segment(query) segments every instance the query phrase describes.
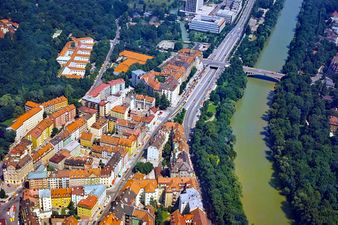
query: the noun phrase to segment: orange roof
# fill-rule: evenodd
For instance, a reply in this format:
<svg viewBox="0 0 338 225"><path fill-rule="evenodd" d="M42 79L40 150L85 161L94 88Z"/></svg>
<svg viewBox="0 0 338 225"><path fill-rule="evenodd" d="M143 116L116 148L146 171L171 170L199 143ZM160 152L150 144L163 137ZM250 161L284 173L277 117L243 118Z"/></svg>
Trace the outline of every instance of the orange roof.
<svg viewBox="0 0 338 225"><path fill-rule="evenodd" d="M66 113L68 113L74 110L76 110L76 109L75 105L71 104L72 105L69 105L51 114L50 117L53 119L55 119Z"/></svg>
<svg viewBox="0 0 338 225"><path fill-rule="evenodd" d="M38 161L41 157L53 149L53 146L49 143L47 144L41 148L36 151L32 153L32 157L34 162Z"/></svg>
<svg viewBox="0 0 338 225"><path fill-rule="evenodd" d="M146 102L150 102L151 103L155 101L155 98L145 95L137 95L135 96L136 100L145 100Z"/></svg>
<svg viewBox="0 0 338 225"><path fill-rule="evenodd" d="M110 212L107 216L105 216L103 220L98 224L101 225L119 225L123 222L121 221L116 217L114 213Z"/></svg>
<svg viewBox="0 0 338 225"><path fill-rule="evenodd" d="M92 133L88 132L82 132L81 135L80 139L85 140L92 141L93 135Z"/></svg>
<svg viewBox="0 0 338 225"><path fill-rule="evenodd" d="M96 204L98 199L97 198L95 195L87 195L89 196L85 199L80 200L78 204L78 207L86 208L88 209L92 209Z"/></svg>
<svg viewBox="0 0 338 225"><path fill-rule="evenodd" d="M151 215L150 212L144 210L136 209L133 212L133 216L139 219L144 223L148 225L154 225L155 223L155 215Z"/></svg>
<svg viewBox="0 0 338 225"><path fill-rule="evenodd" d="M39 104L35 102L31 101L27 101L25 104L25 106L30 107L28 108L32 108L39 107Z"/></svg>
<svg viewBox="0 0 338 225"><path fill-rule="evenodd" d="M338 117L334 116L330 116L329 119L329 124L332 126L338 126Z"/></svg>
<svg viewBox="0 0 338 225"><path fill-rule="evenodd" d="M127 58L136 60L140 61L144 61L144 62L148 60L149 59L151 59L155 57L151 56L135 52L126 50L123 51L118 55L122 56L127 57Z"/></svg>
<svg viewBox="0 0 338 225"><path fill-rule="evenodd" d="M82 76L74 74L64 74L61 76L63 76L70 79L81 79L82 77Z"/></svg>
<svg viewBox="0 0 338 225"><path fill-rule="evenodd" d="M143 79L145 83L153 89L156 90L160 90L161 85L160 82L155 79L155 77L160 75L160 73L159 72L151 71L147 73L141 77L142 81Z"/></svg>
<svg viewBox="0 0 338 225"><path fill-rule="evenodd" d="M46 118L44 119L34 128L30 131L28 135L30 135L35 138L37 138L41 136L41 135L45 130L53 125L53 121L50 118Z"/></svg>
<svg viewBox="0 0 338 225"><path fill-rule="evenodd" d="M71 217L68 217L65 219L64 220L62 223L62 225L78 225L78 221L77 220L74 216L69 216Z"/></svg>
<svg viewBox="0 0 338 225"><path fill-rule="evenodd" d="M59 188L55 189L51 189L51 197L54 198L64 198L71 197L72 189L70 188Z"/></svg>
<svg viewBox="0 0 338 225"><path fill-rule="evenodd" d="M111 153L116 151L116 148L112 149L114 148L111 146L105 146L93 145L91 149L92 149L92 152L100 153L104 152L108 152Z"/></svg>
<svg viewBox="0 0 338 225"><path fill-rule="evenodd" d="M114 107L113 107L112 111L117 113L124 114L128 109L128 108L124 106L119 105Z"/></svg>
<svg viewBox="0 0 338 225"><path fill-rule="evenodd" d="M66 125L66 130L71 133L75 132L76 130L80 128L86 124L86 120L82 117L81 117L77 119L73 122L67 126Z"/></svg>
<svg viewBox="0 0 338 225"><path fill-rule="evenodd" d="M147 193L151 193L155 192L158 185L157 181L154 179L132 179L128 180L123 189L123 190L130 189L133 193L138 194L141 189L145 189L143 190ZM136 178L138 178L137 176Z"/></svg>
<svg viewBox="0 0 338 225"><path fill-rule="evenodd" d="M191 211L192 219L193 217L194 224L199 225L203 225L208 224L208 221L206 213L199 208L194 209L196 210Z"/></svg>
<svg viewBox="0 0 338 225"><path fill-rule="evenodd" d="M61 103L66 102L68 105L68 100L65 96L62 96L55 98L43 103L42 102L42 106L46 108L47 107Z"/></svg>
<svg viewBox="0 0 338 225"><path fill-rule="evenodd" d="M198 184L196 178L190 177L174 177L168 178L170 177L165 177L159 176L157 179L158 184L160 185L164 185L168 188L174 190L178 190L182 189L187 185L196 189L198 189Z"/></svg>
<svg viewBox="0 0 338 225"><path fill-rule="evenodd" d="M20 116L14 121L10 127L14 130L16 130L23 125L23 123L38 113L42 110L40 107L35 107L37 108L33 108L29 110Z"/></svg>
<svg viewBox="0 0 338 225"><path fill-rule="evenodd" d="M103 126L108 124L107 118L106 120L104 117L102 117L98 119L91 127L97 129L101 129Z"/></svg>
<svg viewBox="0 0 338 225"><path fill-rule="evenodd" d="M178 209L172 213L171 216L171 225L186 225L185 219L184 218L181 214L179 210Z"/></svg>
<svg viewBox="0 0 338 225"><path fill-rule="evenodd" d="M104 135L102 135L100 141L100 142L105 143L111 145L118 145L119 141L119 137Z"/></svg>

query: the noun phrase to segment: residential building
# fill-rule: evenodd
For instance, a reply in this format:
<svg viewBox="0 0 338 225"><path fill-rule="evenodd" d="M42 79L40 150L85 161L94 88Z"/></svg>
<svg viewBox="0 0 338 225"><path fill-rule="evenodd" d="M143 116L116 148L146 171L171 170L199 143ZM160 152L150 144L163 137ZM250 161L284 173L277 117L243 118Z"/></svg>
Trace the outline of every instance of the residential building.
<svg viewBox="0 0 338 225"><path fill-rule="evenodd" d="M103 117L100 117L90 128L90 132L93 134L94 138L98 138L102 136L104 134L108 132L108 120Z"/></svg>
<svg viewBox="0 0 338 225"><path fill-rule="evenodd" d="M65 76L67 78L83 78L85 74L86 69L86 65L90 62L90 57L94 44L94 39L87 37L79 38L71 37L72 40L66 43L66 44L62 50L59 54L56 60L61 65L62 69L61 76Z"/></svg>
<svg viewBox="0 0 338 225"><path fill-rule="evenodd" d="M48 173L46 167L45 167L42 165L41 165L34 171L29 172L27 178L29 184L29 188L32 190L47 189L48 189L48 182L47 177L48 179Z"/></svg>
<svg viewBox="0 0 338 225"><path fill-rule="evenodd" d="M15 140L17 142L27 135L28 131L29 132L40 123L43 119L43 108L39 107L38 107L31 109L20 116L13 122L11 126L6 129L10 130L14 131L16 135Z"/></svg>
<svg viewBox="0 0 338 225"><path fill-rule="evenodd" d="M99 85L87 93L82 99L82 105L92 109L96 109L98 112L98 116L103 116L108 115L113 107L117 105L121 105L125 99L126 95L130 90L125 88L125 81L122 79L118 79L107 82L109 83L103 83Z"/></svg>
<svg viewBox="0 0 338 225"><path fill-rule="evenodd" d="M61 225L77 225L79 224L77 220L74 216L70 216L66 218L65 218Z"/></svg>
<svg viewBox="0 0 338 225"><path fill-rule="evenodd" d="M48 212L52 210L52 204L51 195L51 191L48 189L43 189L39 190L39 204L40 210L45 211L43 212Z"/></svg>
<svg viewBox="0 0 338 225"><path fill-rule="evenodd" d="M76 108L73 104L64 107L61 109L51 114L49 118L54 122L54 126L59 129L66 125L67 124L74 121L76 114Z"/></svg>
<svg viewBox="0 0 338 225"><path fill-rule="evenodd" d="M48 101L41 104L43 106L44 110L45 113L50 114L55 112L67 106L68 104L68 100L65 96L61 96L59 97L58 97Z"/></svg>
<svg viewBox="0 0 338 225"><path fill-rule="evenodd" d="M79 156L77 157L72 157L65 159L64 164L64 168L67 169L71 170L76 169L87 169L92 168L93 159L90 157L85 157Z"/></svg>
<svg viewBox="0 0 338 225"><path fill-rule="evenodd" d="M179 211L179 210L174 211L171 215L170 220L170 225L192 225L190 224L197 225L205 225L209 224L208 219L205 212L202 209L198 208L194 210L187 214L182 215Z"/></svg>
<svg viewBox="0 0 338 225"><path fill-rule="evenodd" d="M95 212L97 211L98 207L98 200L96 196L94 195L89 195L87 198L83 199L78 203L77 208L78 216L81 218L92 218Z"/></svg>
<svg viewBox="0 0 338 225"><path fill-rule="evenodd" d="M32 146L34 149L41 146L45 141L47 139L51 136L54 126L53 121L49 118L45 118L35 127L27 134L26 138L31 141L33 145Z"/></svg>
<svg viewBox="0 0 338 225"><path fill-rule="evenodd" d="M148 96L144 95L140 95L139 94L135 95L135 108L138 110L144 110L148 111L150 108L155 107L155 98Z"/></svg>
<svg viewBox="0 0 338 225"><path fill-rule="evenodd" d="M121 105L120 105L113 107L111 111L111 116L117 118L125 119L125 121L128 117L128 114L129 108L125 106Z"/></svg>
<svg viewBox="0 0 338 225"><path fill-rule="evenodd" d="M203 6L204 2L204 0L186 0L185 9L186 12L190 12L195 13Z"/></svg>
<svg viewBox="0 0 338 225"><path fill-rule="evenodd" d="M65 129L70 134L71 138L71 140L78 140L80 138L80 134L87 129L87 125L86 120L82 117L80 117L73 122L66 126Z"/></svg>
<svg viewBox="0 0 338 225"><path fill-rule="evenodd" d="M43 146L34 152L32 153L32 157L34 165L48 165L49 160L54 156L55 152L53 146L49 143L47 143L47 144Z"/></svg>
<svg viewBox="0 0 338 225"><path fill-rule="evenodd" d="M31 141L24 139L21 142L9 150L9 154L7 154L3 161L3 165L2 165L4 181L7 184L22 185L29 172L33 171L34 167L33 166L33 161L31 155L30 156L32 145Z"/></svg>
<svg viewBox="0 0 338 225"><path fill-rule="evenodd" d="M122 147L128 151L130 156L136 149L137 147L137 140L135 136L133 135L132 135L127 138L123 137L119 137L106 135L102 135L100 141L100 145L103 146L107 146L105 145L112 146L117 146Z"/></svg>
<svg viewBox="0 0 338 225"><path fill-rule="evenodd" d="M19 216L20 214L20 219L24 225L40 225L39 219L36 214L33 210L35 206L34 203L29 200L21 200L19 204L20 204L20 211Z"/></svg>
<svg viewBox="0 0 338 225"><path fill-rule="evenodd" d="M71 201L71 197L72 189L70 188L59 188L55 189L51 189L52 207L53 208L67 208Z"/></svg>
<svg viewBox="0 0 338 225"><path fill-rule="evenodd" d="M181 213L186 212L190 212L198 208L203 209L202 198L200 193L194 188L187 188L180 194L179 201L179 209Z"/></svg>
<svg viewBox="0 0 338 225"><path fill-rule="evenodd" d="M189 24L189 29L198 31L203 32L207 32L214 33L218 34L221 33L225 26L226 22L224 18L223 17L213 16L200 15L196 15Z"/></svg>
<svg viewBox="0 0 338 225"><path fill-rule="evenodd" d="M68 151L64 150L57 153L51 158L50 157L48 165L55 169L60 170L64 169L64 163L67 158L71 154ZM67 152L66 154L64 153Z"/></svg>
<svg viewBox="0 0 338 225"><path fill-rule="evenodd" d="M123 221L119 220L115 215L115 214L111 212L103 218L104 219L100 221L99 225L122 225L123 223Z"/></svg>
<svg viewBox="0 0 338 225"><path fill-rule="evenodd" d="M80 144L85 147L90 148L93 146L94 138L95 138L93 134L89 132L82 132L80 138Z"/></svg>

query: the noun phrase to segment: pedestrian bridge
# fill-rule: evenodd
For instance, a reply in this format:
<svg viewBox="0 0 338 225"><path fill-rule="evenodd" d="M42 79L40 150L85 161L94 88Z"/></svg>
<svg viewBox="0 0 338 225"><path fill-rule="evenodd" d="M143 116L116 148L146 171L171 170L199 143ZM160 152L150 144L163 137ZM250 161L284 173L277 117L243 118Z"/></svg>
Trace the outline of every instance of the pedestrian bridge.
<svg viewBox="0 0 338 225"><path fill-rule="evenodd" d="M246 73L248 77L253 77L263 79L271 80L277 82L279 82L285 75L285 74L273 71L262 69L255 68L251 67L243 66L243 69L245 73ZM230 66L230 63L228 62L222 62L206 59L202 61L205 66L210 66L211 68L215 68L226 67Z"/></svg>

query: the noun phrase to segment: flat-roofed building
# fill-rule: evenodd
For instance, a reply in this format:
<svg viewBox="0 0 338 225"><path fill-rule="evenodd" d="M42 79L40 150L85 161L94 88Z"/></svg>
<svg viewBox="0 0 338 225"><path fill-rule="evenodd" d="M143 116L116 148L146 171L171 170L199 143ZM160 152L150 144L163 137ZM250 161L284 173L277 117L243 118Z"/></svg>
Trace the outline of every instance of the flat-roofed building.
<svg viewBox="0 0 338 225"><path fill-rule="evenodd" d="M219 34L224 28L226 23L224 18L216 16L210 16L200 15L196 15L189 24L189 29L198 31L203 32L207 32Z"/></svg>
<svg viewBox="0 0 338 225"><path fill-rule="evenodd" d="M204 2L204 0L186 0L185 9L185 11L195 13L199 10L198 9L202 7Z"/></svg>

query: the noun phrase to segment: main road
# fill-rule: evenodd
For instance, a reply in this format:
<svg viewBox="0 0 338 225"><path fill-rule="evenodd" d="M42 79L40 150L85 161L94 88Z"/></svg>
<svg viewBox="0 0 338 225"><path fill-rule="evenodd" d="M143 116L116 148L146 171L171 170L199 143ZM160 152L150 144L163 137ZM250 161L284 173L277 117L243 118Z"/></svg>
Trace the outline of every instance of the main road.
<svg viewBox="0 0 338 225"><path fill-rule="evenodd" d="M205 73L199 83L193 91L191 95L185 103L184 107L186 110L186 114L183 122L185 133L188 137L190 134L191 130L195 125L196 120L200 109L203 103L208 97L211 91L215 86L216 82L223 70L222 66L217 69L206 68ZM237 45L242 37L247 22L250 16L255 0L248 0L245 5L242 11L238 22L235 26L225 37L221 43L218 47L214 49L213 53L209 56L207 60L212 61L223 62L227 62L236 45Z"/></svg>

